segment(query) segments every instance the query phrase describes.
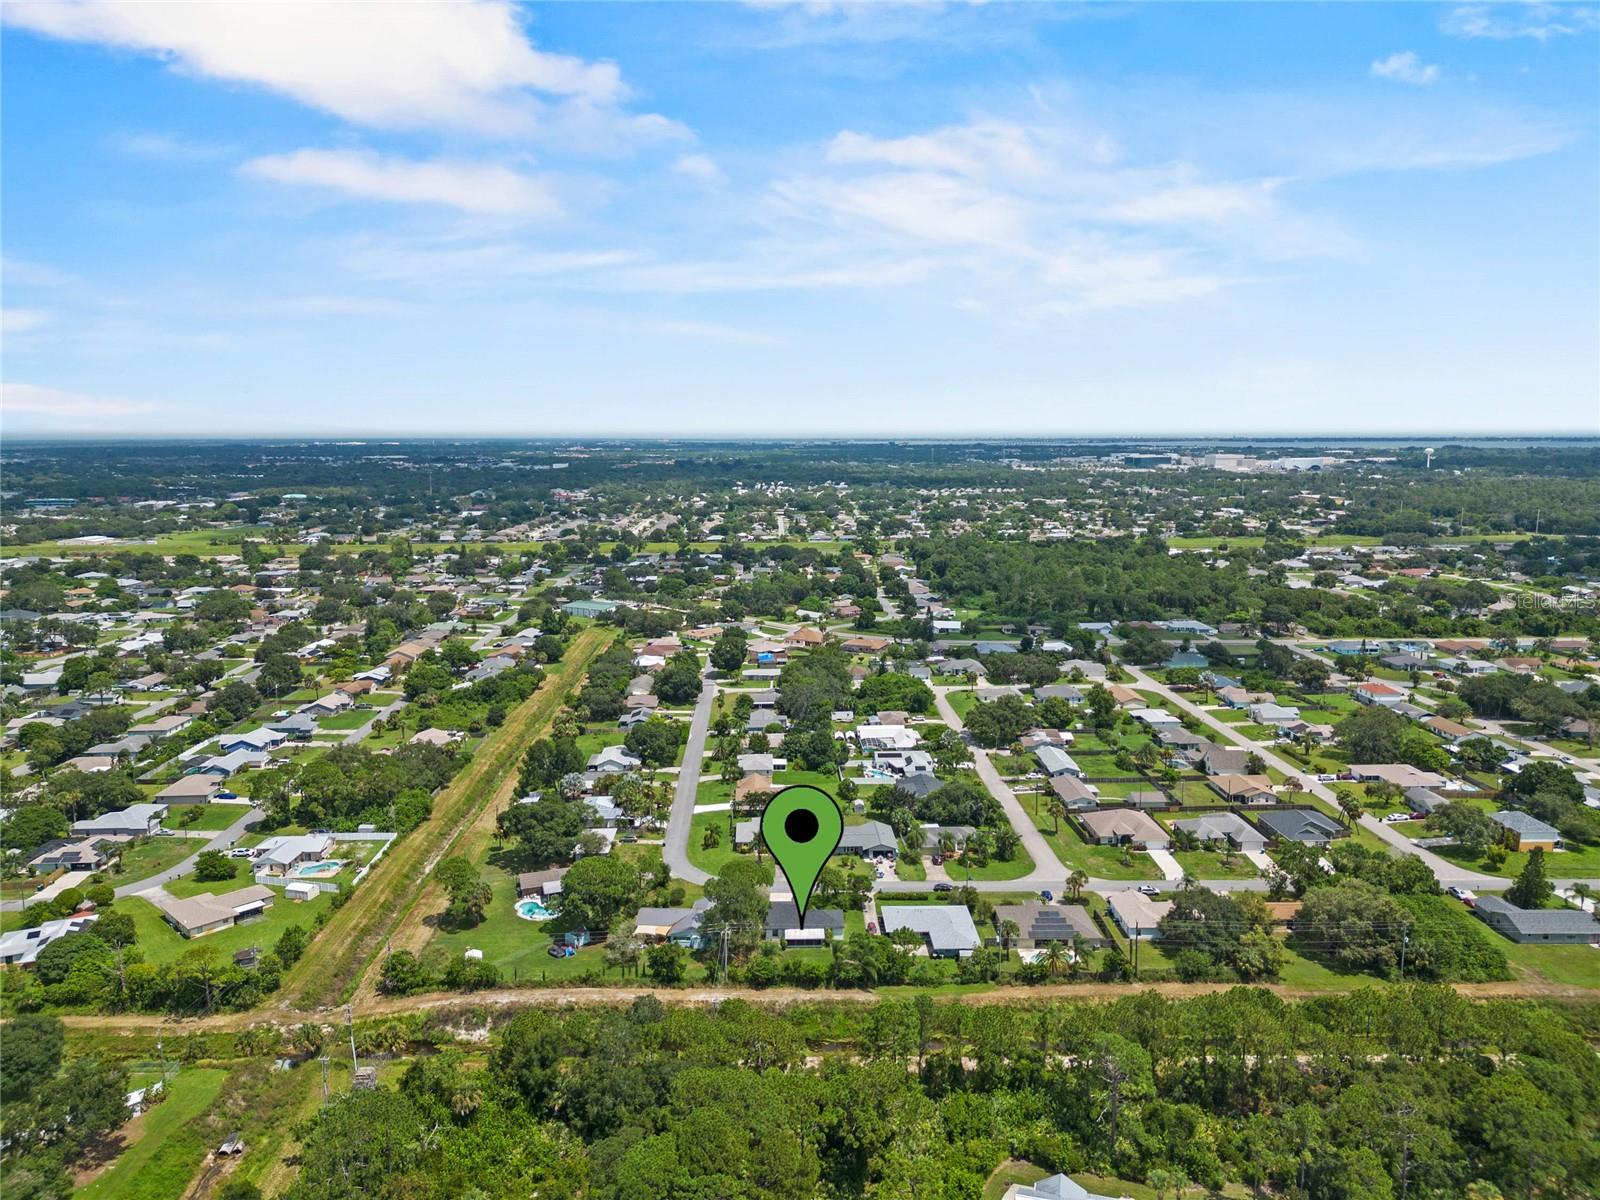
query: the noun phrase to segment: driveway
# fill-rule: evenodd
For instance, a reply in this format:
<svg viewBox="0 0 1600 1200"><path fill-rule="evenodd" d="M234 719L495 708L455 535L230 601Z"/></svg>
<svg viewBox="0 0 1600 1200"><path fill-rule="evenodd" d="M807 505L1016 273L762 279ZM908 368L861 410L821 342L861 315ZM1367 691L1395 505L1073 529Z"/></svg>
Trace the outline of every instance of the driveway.
<svg viewBox="0 0 1600 1200"><path fill-rule="evenodd" d="M343 739L345 744L354 745L362 741L371 731L373 724L380 719L387 719L400 711L407 703L403 700L397 700L382 709L375 712L372 719L362 726L350 731Z"/></svg>
<svg viewBox="0 0 1600 1200"><path fill-rule="evenodd" d="M1184 875L1184 870L1172 854L1165 849L1147 848L1147 854L1162 872L1165 880L1172 881L1181 881Z"/></svg>
<svg viewBox="0 0 1600 1200"><path fill-rule="evenodd" d="M708 873L689 862L688 843L714 701L717 693L716 684L709 678L703 677L703 687L692 716L683 761L683 768L679 772L663 845L663 858L673 876L692 883L703 884L711 877Z"/></svg>

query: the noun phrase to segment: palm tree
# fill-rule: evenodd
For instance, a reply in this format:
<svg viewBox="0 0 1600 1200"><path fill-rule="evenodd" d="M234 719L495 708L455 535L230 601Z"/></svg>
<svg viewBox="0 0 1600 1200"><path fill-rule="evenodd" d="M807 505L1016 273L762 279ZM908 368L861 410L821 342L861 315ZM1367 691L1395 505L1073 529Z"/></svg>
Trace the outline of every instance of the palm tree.
<svg viewBox="0 0 1600 1200"><path fill-rule="evenodd" d="M1069 964L1069 957L1059 941L1051 941L1047 946L1040 960L1053 977L1061 974Z"/></svg>
<svg viewBox="0 0 1600 1200"><path fill-rule="evenodd" d="M1067 878L1066 882L1074 900L1080 899L1083 888L1087 885L1089 877L1082 869L1074 869Z"/></svg>
<svg viewBox="0 0 1600 1200"><path fill-rule="evenodd" d="M997 930L1008 960L1015 939L1020 935L1020 925L1014 920L1007 919L999 922Z"/></svg>
<svg viewBox="0 0 1600 1200"><path fill-rule="evenodd" d="M1348 826L1352 826L1361 815L1362 807L1358 798L1352 793L1342 789L1337 796L1338 804Z"/></svg>
<svg viewBox="0 0 1600 1200"><path fill-rule="evenodd" d="M913 822L906 827L900 834L900 838L907 851L914 855L918 854L924 846L926 841L926 834L921 825Z"/></svg>

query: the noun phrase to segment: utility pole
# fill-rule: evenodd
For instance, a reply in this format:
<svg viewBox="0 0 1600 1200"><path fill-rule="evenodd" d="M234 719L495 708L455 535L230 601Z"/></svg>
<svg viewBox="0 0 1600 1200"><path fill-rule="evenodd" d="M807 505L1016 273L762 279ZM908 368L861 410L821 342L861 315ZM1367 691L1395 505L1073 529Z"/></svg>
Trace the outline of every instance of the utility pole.
<svg viewBox="0 0 1600 1200"><path fill-rule="evenodd" d="M324 1105L326 1104L329 1097L328 1080L329 1060L328 1056L324 1054L318 1060L322 1069L322 1088Z"/></svg>
<svg viewBox="0 0 1600 1200"><path fill-rule="evenodd" d="M353 1005L346 1004L347 1025L352 1061L352 1079L357 1069L357 1061L356 1046L353 1031Z"/></svg>
<svg viewBox="0 0 1600 1200"><path fill-rule="evenodd" d="M1142 926L1136 924L1135 934L1132 947L1133 971L1136 980L1138 977L1138 973L1139 945L1142 938Z"/></svg>
<svg viewBox="0 0 1600 1200"><path fill-rule="evenodd" d="M1402 936L1402 942L1399 965L1400 981L1403 982L1404 978L1406 953L1409 941L1409 929L1403 931Z"/></svg>

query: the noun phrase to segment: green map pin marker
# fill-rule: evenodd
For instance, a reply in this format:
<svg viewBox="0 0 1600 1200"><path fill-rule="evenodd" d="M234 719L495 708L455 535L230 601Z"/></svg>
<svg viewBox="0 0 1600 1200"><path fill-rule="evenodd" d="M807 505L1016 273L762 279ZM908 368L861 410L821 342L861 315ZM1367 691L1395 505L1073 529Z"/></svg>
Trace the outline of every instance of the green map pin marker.
<svg viewBox="0 0 1600 1200"><path fill-rule="evenodd" d="M788 882L798 910L800 925L803 929L812 893L826 861L839 845L844 827L843 816L836 802L825 791L809 785L793 785L780 790L767 802L761 817L761 836Z"/></svg>

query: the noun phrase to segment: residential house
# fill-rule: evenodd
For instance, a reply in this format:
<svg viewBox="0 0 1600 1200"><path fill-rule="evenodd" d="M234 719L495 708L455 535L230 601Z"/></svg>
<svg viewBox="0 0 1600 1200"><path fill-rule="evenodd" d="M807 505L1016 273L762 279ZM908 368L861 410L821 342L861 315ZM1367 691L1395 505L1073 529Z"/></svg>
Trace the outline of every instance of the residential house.
<svg viewBox="0 0 1600 1200"><path fill-rule="evenodd" d="M689 907L647 907L639 909L635 917L634 937L653 942L670 942L695 950L701 949L707 943L701 928L705 912L711 907L711 902L702 897Z"/></svg>
<svg viewBox="0 0 1600 1200"><path fill-rule="evenodd" d="M601 774L623 773L636 771L641 768L643 762L623 745L615 745L606 747L589 757L586 768L592 773Z"/></svg>
<svg viewBox="0 0 1600 1200"><path fill-rule="evenodd" d="M1282 727L1299 720L1300 712L1297 707L1281 705L1276 703L1263 702L1250 705L1248 711L1250 719L1255 724Z"/></svg>
<svg viewBox="0 0 1600 1200"><path fill-rule="evenodd" d="M771 901L764 925L764 936L769 939L781 940L788 944L821 944L831 936L839 939L844 933L844 915L842 910L811 908L807 911L803 926L800 920L797 905L792 899L777 899Z"/></svg>
<svg viewBox="0 0 1600 1200"><path fill-rule="evenodd" d="M929 752L921 750L879 750L873 754L873 768L902 778L914 775L932 775L934 770L934 760Z"/></svg>
<svg viewBox="0 0 1600 1200"><path fill-rule="evenodd" d="M1201 816L1172 822L1172 828L1192 834L1202 842L1224 841L1236 850L1248 852L1264 851L1266 842L1265 835L1234 812L1207 813Z"/></svg>
<svg viewBox="0 0 1600 1200"><path fill-rule="evenodd" d="M1216 694L1218 701L1230 709L1243 710L1254 704L1273 701L1275 698L1271 692L1251 692L1241 687L1223 687L1217 689Z"/></svg>
<svg viewBox="0 0 1600 1200"><path fill-rule="evenodd" d="M264 752L239 749L227 754L208 758L196 769L196 773L201 773L225 779L244 770L260 768L265 766L269 760L269 755Z"/></svg>
<svg viewBox="0 0 1600 1200"><path fill-rule="evenodd" d="M854 854L864 858L884 856L894 857L897 853L898 844L892 827L882 821L870 820L860 824L845 826L836 853L843 854Z"/></svg>
<svg viewBox="0 0 1600 1200"><path fill-rule="evenodd" d="M1140 848L1166 849L1170 844L1170 835L1155 820L1142 811L1125 808L1108 808L1081 812L1077 818L1086 831L1086 840L1103 845L1129 845Z"/></svg>
<svg viewBox="0 0 1600 1200"><path fill-rule="evenodd" d="M262 751L274 748L286 741L286 735L282 732L266 727L262 727L250 731L220 735L216 744L226 754L237 750Z"/></svg>
<svg viewBox="0 0 1600 1200"><path fill-rule="evenodd" d="M1255 814L1255 821L1275 840L1293 841L1307 846L1325 846L1336 838L1348 836L1348 831L1334 819L1316 810L1283 808L1266 810Z"/></svg>
<svg viewBox="0 0 1600 1200"><path fill-rule="evenodd" d="M26 864L31 873L40 874L60 870L79 872L101 871L110 861L105 849L117 841L103 836L94 836L75 840L62 840L46 843Z"/></svg>
<svg viewBox="0 0 1600 1200"><path fill-rule="evenodd" d="M98 835L134 837L147 836L155 833L168 813L168 806L164 803L138 803L123 809L103 813L98 816L74 822L71 828L73 833L81 837Z"/></svg>
<svg viewBox="0 0 1600 1200"><path fill-rule="evenodd" d="M1173 902L1169 900L1158 900L1131 889L1111 893L1107 901L1108 912L1127 938L1141 940L1160 939L1159 922L1172 910Z"/></svg>
<svg viewBox="0 0 1600 1200"><path fill-rule="evenodd" d="M167 804L196 803L207 803L222 789L221 781L213 775L205 774L185 775L155 794L155 801Z"/></svg>
<svg viewBox="0 0 1600 1200"><path fill-rule="evenodd" d="M892 750L908 750L919 744L920 737L915 730L903 725L890 725L866 724L857 727L854 734L862 751Z"/></svg>
<svg viewBox="0 0 1600 1200"><path fill-rule="evenodd" d="M282 835L266 839L257 846L252 866L256 876L282 877L288 875L293 868L303 862L319 861L325 858L332 844L332 838L325 834L304 834L300 835Z"/></svg>
<svg viewBox="0 0 1600 1200"><path fill-rule="evenodd" d="M1391 706L1400 702L1406 697L1404 692L1386 683L1379 681L1368 681L1358 684L1353 690L1353 696L1359 702L1371 705Z"/></svg>
<svg viewBox="0 0 1600 1200"><path fill-rule="evenodd" d="M1491 814L1491 819L1505 831L1505 842L1511 849L1520 851L1536 848L1551 850L1563 848L1564 844L1558 829L1528 813L1517 810L1502 810Z"/></svg>
<svg viewBox="0 0 1600 1200"><path fill-rule="evenodd" d="M1275 803L1277 799L1270 776L1258 774L1241 774L1212 775L1208 780L1208 786L1226 801L1233 804L1267 805Z"/></svg>
<svg viewBox="0 0 1600 1200"><path fill-rule="evenodd" d="M1093 786L1084 784L1078 776L1063 774L1051 778L1050 787L1060 803L1069 811L1080 811L1098 807L1099 793Z"/></svg>
<svg viewBox="0 0 1600 1200"><path fill-rule="evenodd" d="M1402 789L1413 788L1442 788L1447 782L1447 778L1434 772L1423 770L1407 764L1352 764L1346 773L1357 782L1382 782L1391 784Z"/></svg>
<svg viewBox="0 0 1600 1200"><path fill-rule="evenodd" d="M933 957L969 957L982 943L968 909L962 905L880 905L882 928L887 935L906 928L924 937L929 955Z"/></svg>
<svg viewBox="0 0 1600 1200"><path fill-rule="evenodd" d="M164 917L184 938L194 938L220 930L262 915L273 902L275 894L270 887L258 884L216 895L203 893L189 898L169 898L156 902Z"/></svg>
<svg viewBox="0 0 1600 1200"><path fill-rule="evenodd" d="M1052 779L1063 774L1081 778L1084 773L1076 762L1065 750L1053 745L1044 745L1035 749L1034 754L1043 772Z"/></svg>
<svg viewBox="0 0 1600 1200"><path fill-rule="evenodd" d="M1425 718L1422 722L1424 726L1454 746L1465 740L1481 735L1478 731L1458 722L1435 715Z"/></svg>
<svg viewBox="0 0 1600 1200"><path fill-rule="evenodd" d="M1031 900L1020 904L996 906L994 916L996 928L1007 921L1015 921L1020 931L1015 941L1017 948L1028 950L1045 947L1054 942L1069 948L1077 938L1091 948L1102 948L1110 942L1093 920L1087 909L1081 905L1053 905L1040 900Z"/></svg>
<svg viewBox="0 0 1600 1200"><path fill-rule="evenodd" d="M1421 787L1410 787L1405 789L1404 800L1408 808L1419 817L1425 817L1447 804L1449 800L1430 789Z"/></svg>
<svg viewBox="0 0 1600 1200"><path fill-rule="evenodd" d="M1030 1184L1012 1183L1001 1196L1001 1200L1127 1200L1127 1197L1113 1197L1096 1192L1091 1192L1063 1174L1056 1174Z"/></svg>
<svg viewBox="0 0 1600 1200"><path fill-rule="evenodd" d="M1155 708L1133 708L1130 714L1134 719L1154 730L1166 727L1173 727L1182 725L1178 716L1163 709Z"/></svg>
<svg viewBox="0 0 1600 1200"><path fill-rule="evenodd" d="M1248 770L1249 752L1238 748L1213 746L1202 753L1196 764L1203 773L1209 776L1232 775L1244 774Z"/></svg>
<svg viewBox="0 0 1600 1200"><path fill-rule="evenodd" d="M64 936L82 932L98 919L94 913L79 913L68 917L44 922L37 926L0 933L0 964L27 966L34 965L40 952L47 946Z"/></svg>
<svg viewBox="0 0 1600 1200"><path fill-rule="evenodd" d="M1600 923L1592 914L1575 909L1542 909L1532 910L1516 907L1498 895L1483 895L1478 897L1473 908L1474 914L1495 930L1517 943L1569 944L1600 944Z"/></svg>
<svg viewBox="0 0 1600 1200"><path fill-rule="evenodd" d="M562 887L561 881L569 868L561 867L546 870L520 873L517 878L518 899L536 898L541 900L551 898L561 893Z"/></svg>

